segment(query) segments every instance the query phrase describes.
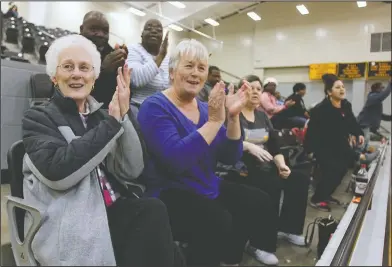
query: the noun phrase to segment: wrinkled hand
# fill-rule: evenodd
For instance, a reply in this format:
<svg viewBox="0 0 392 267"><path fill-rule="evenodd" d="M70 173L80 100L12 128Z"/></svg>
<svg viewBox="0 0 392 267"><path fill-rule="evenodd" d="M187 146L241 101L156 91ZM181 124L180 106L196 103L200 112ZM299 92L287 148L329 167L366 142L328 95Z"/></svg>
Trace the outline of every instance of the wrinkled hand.
<svg viewBox="0 0 392 267"><path fill-rule="evenodd" d="M165 58L167 54L168 46L168 41L169 31L167 31L167 32L162 43L160 47L159 53L158 55L163 58Z"/></svg>
<svg viewBox="0 0 392 267"><path fill-rule="evenodd" d="M291 173L291 172L290 168L286 165L281 165L283 166L278 166L279 176L282 178L287 179Z"/></svg>
<svg viewBox="0 0 392 267"><path fill-rule="evenodd" d="M118 97L121 115L121 117L125 116L127 113L129 109L130 103L130 85L132 69L129 69L127 64L124 68L120 67L118 68L117 83L116 91L118 92Z"/></svg>
<svg viewBox="0 0 392 267"><path fill-rule="evenodd" d="M246 92L251 89L249 82L248 82L244 80L244 82L240 89L235 93L234 92L234 85L230 83L228 95L226 97L225 105L228 111L228 115L231 117L238 116L241 111L246 104L247 103L247 99Z"/></svg>
<svg viewBox="0 0 392 267"><path fill-rule="evenodd" d="M260 162L269 162L274 159L273 158L271 154L267 151L259 146L255 145L256 144L249 143L248 148L249 153L256 157Z"/></svg>
<svg viewBox="0 0 392 267"><path fill-rule="evenodd" d="M116 90L112 98L112 100L109 104L109 115L113 116L117 121L120 121L121 117L120 107L119 102L118 90Z"/></svg>
<svg viewBox="0 0 392 267"><path fill-rule="evenodd" d="M127 57L127 52L123 49L116 49L105 57L102 63L102 70L105 71L114 71L119 67L123 66L125 64L125 60Z"/></svg>
<svg viewBox="0 0 392 267"><path fill-rule="evenodd" d="M221 123L223 124L225 120L225 101L226 97L225 92L225 85L222 81L217 83L211 91L209 96L208 103L208 117L209 115L208 121Z"/></svg>

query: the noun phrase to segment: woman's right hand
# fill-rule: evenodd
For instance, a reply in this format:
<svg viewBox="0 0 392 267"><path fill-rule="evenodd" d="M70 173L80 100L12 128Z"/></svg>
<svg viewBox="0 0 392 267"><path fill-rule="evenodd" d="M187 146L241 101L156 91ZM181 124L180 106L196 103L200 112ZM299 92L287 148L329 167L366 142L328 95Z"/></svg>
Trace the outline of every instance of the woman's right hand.
<svg viewBox="0 0 392 267"><path fill-rule="evenodd" d="M117 121L120 121L121 119L121 114L119 102L118 90L117 88L112 98L112 100L109 105L109 115L114 117Z"/></svg>
<svg viewBox="0 0 392 267"><path fill-rule="evenodd" d="M226 95L225 92L225 85L223 81L217 83L211 91L209 96L208 105L208 121L223 124L225 120L226 115L225 106Z"/></svg>
<svg viewBox="0 0 392 267"><path fill-rule="evenodd" d="M260 162L268 162L272 160L273 160L273 158L271 154L266 150L262 148L261 147L251 143L249 143L248 146L248 152L260 160Z"/></svg>

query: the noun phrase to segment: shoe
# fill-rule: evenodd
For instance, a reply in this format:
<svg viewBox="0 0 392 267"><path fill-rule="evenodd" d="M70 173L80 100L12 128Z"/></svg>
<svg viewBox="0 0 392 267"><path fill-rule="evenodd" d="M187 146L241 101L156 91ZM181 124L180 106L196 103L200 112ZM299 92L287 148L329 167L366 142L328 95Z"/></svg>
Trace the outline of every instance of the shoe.
<svg viewBox="0 0 392 267"><path fill-rule="evenodd" d="M279 261L275 254L260 250L248 245L246 248L246 252L260 262L266 265L278 265Z"/></svg>
<svg viewBox="0 0 392 267"><path fill-rule="evenodd" d="M278 238L283 239L284 239L295 245L300 246L305 246L305 240L304 236L300 235L296 235L282 232L278 232Z"/></svg>
<svg viewBox="0 0 392 267"><path fill-rule="evenodd" d="M331 211L331 209L328 203L324 201L316 203L312 201L310 201L310 206L312 206L314 208L318 209L322 211L329 212Z"/></svg>
<svg viewBox="0 0 392 267"><path fill-rule="evenodd" d="M326 203L327 202L329 204L341 205L341 203L338 199L334 198L331 196L327 199Z"/></svg>

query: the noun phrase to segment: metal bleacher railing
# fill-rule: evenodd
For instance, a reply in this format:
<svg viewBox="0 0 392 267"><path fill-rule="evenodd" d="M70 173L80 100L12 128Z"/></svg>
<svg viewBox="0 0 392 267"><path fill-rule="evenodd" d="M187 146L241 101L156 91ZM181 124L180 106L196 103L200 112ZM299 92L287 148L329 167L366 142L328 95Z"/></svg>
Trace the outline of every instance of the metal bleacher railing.
<svg viewBox="0 0 392 267"><path fill-rule="evenodd" d="M390 147L390 140L383 145L383 146L379 157L366 189L364 195L363 195L359 204L343 237L331 262L330 266L349 266L350 261L352 255L355 248L356 241L361 232L362 225L367 211L368 211L370 205L373 197L373 193L380 171L385 160L387 149L391 148Z"/></svg>

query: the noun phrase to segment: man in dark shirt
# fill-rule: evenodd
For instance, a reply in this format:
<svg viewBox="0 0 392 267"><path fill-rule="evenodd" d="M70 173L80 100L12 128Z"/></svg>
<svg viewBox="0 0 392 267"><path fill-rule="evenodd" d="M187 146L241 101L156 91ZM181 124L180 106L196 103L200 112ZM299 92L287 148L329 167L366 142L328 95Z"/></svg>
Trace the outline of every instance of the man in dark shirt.
<svg viewBox="0 0 392 267"><path fill-rule="evenodd" d="M109 44L109 24L104 14L97 11L90 11L84 16L83 23L80 27L80 34L93 42L96 46L101 55L101 61L102 61L100 74L98 78L95 82L94 88L91 94L97 101L105 103L102 107L107 109L116 88L117 81L116 80L118 67L124 66L127 55L127 51L125 47L114 50Z"/></svg>
<svg viewBox="0 0 392 267"><path fill-rule="evenodd" d="M210 66L208 72L208 77L207 81L202 89L199 93L197 97L202 101L204 102L208 102L208 98L211 91L215 84L221 80L221 75L220 70L218 67L214 66Z"/></svg>

